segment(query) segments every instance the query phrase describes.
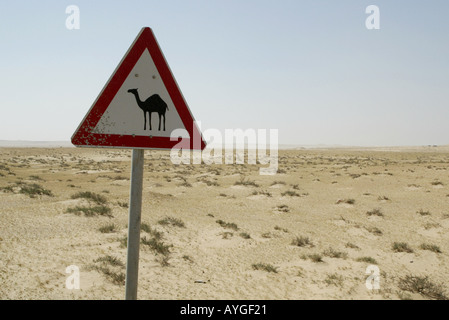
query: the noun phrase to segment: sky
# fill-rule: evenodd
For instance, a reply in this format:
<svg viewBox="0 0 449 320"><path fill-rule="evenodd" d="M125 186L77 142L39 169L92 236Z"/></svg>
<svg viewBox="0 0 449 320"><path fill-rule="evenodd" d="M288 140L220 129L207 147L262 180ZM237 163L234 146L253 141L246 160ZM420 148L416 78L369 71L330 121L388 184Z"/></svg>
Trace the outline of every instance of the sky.
<svg viewBox="0 0 449 320"><path fill-rule="evenodd" d="M449 145L449 1L445 0L337 0L248 0L80 1L19 1L0 1L0 140L23 140L44 141L69 140L142 27L151 27L195 120L201 121L201 130L218 129L224 133L224 129L278 129L279 144L311 145L384 146ZM79 29L68 29L66 7L76 5L79 9ZM369 4L379 7L379 29L368 29L365 21L371 19L372 12L365 13Z"/></svg>

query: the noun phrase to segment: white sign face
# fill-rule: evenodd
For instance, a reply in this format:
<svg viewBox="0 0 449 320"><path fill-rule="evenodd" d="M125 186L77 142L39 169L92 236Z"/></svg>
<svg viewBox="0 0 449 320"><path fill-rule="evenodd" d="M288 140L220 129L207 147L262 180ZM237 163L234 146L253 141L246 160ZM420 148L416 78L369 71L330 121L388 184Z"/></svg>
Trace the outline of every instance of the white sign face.
<svg viewBox="0 0 449 320"><path fill-rule="evenodd" d="M179 128L185 129L184 125L152 59L148 49L145 49L141 56L93 130L93 133L161 137L169 137L172 131Z"/></svg>

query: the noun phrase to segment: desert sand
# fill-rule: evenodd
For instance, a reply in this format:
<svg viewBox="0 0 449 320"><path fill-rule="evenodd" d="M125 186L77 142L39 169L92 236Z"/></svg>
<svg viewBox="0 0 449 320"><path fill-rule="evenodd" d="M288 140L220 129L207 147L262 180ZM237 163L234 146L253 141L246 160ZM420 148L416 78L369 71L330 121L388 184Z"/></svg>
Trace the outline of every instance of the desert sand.
<svg viewBox="0 0 449 320"><path fill-rule="evenodd" d="M445 299L449 294L449 147L429 147L410 148L359 148L279 150L279 173L269 176L259 175L259 165L173 165L168 152L149 150L145 153L138 299L267 299L284 300L325 299ZM84 148L0 148L0 299L123 299L125 294L124 277L125 273L131 150ZM80 289L70 288L65 282L72 273L65 273L68 266L79 267ZM378 289L370 280L378 267Z"/></svg>

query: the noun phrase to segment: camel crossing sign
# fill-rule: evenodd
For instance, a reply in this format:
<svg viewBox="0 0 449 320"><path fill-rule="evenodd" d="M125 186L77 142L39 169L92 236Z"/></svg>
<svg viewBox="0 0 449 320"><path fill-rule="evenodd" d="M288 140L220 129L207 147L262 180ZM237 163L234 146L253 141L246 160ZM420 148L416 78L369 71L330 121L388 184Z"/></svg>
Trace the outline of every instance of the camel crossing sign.
<svg viewBox="0 0 449 320"><path fill-rule="evenodd" d="M205 144L200 132L153 34L151 28L145 27L140 32L72 137L72 143L77 146L92 147L103 147L145 149L171 149L179 143L179 139L183 139L183 146L190 145L191 150L201 150L205 148ZM175 135L171 137L175 129L182 129L186 131L176 131Z"/></svg>
<svg viewBox="0 0 449 320"><path fill-rule="evenodd" d="M144 156L144 149L170 149L178 147L178 143L182 145L182 149L201 150L205 149L205 142L181 93L160 49L151 29L145 26L141 31L133 43L72 137L72 143L77 146L94 147L132 148L131 174L127 248L127 256L125 290L125 300L137 300L137 292L140 234Z"/></svg>

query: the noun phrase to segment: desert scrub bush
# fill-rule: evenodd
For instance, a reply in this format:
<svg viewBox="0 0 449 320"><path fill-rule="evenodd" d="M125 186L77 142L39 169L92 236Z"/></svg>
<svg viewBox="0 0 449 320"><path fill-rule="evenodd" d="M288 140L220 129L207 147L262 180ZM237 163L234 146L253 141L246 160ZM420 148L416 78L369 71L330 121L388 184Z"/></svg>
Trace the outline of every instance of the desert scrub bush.
<svg viewBox="0 0 449 320"><path fill-rule="evenodd" d="M282 181L278 181L276 180L272 182L271 185L272 186L279 184L284 185L286 185L286 182Z"/></svg>
<svg viewBox="0 0 449 320"><path fill-rule="evenodd" d="M345 244L345 247L348 248L356 249L360 249L361 248L356 245L350 242L349 242Z"/></svg>
<svg viewBox="0 0 449 320"><path fill-rule="evenodd" d="M100 262L108 264L114 266L125 266L123 262L119 261L121 260L117 258L109 255L106 255L106 256L95 259L94 262Z"/></svg>
<svg viewBox="0 0 449 320"><path fill-rule="evenodd" d="M337 251L331 247L327 248L329 249L324 250L322 254L325 256L332 258L337 258L346 259L348 255L346 252Z"/></svg>
<svg viewBox="0 0 449 320"><path fill-rule="evenodd" d="M26 184L18 181L17 185L19 185L20 189L19 193L28 195L30 198L34 198L38 195L46 195L52 197L54 196L52 192L51 191L44 188L40 185L35 183L30 184Z"/></svg>
<svg viewBox="0 0 449 320"><path fill-rule="evenodd" d="M8 186L0 188L0 190L2 190L4 192L10 193L14 193L14 189L13 186Z"/></svg>
<svg viewBox="0 0 449 320"><path fill-rule="evenodd" d="M289 196L294 197L292 196L301 197L299 196L301 195L296 192L291 190L287 190L289 191L286 191L282 193L281 192L281 196Z"/></svg>
<svg viewBox="0 0 449 320"><path fill-rule="evenodd" d="M117 231L117 229L116 225L112 223L113 224L108 224L103 226L99 228L99 231L102 233L113 233Z"/></svg>
<svg viewBox="0 0 449 320"><path fill-rule="evenodd" d="M90 268L102 273L113 283L119 285L124 285L125 283L126 276L124 272L120 271L122 269L125 267L124 263L119 260L118 258L107 255L108 256L101 257L95 260L94 259L94 263L101 264L99 265L93 264ZM118 271L115 271L116 268ZM113 269L109 268L112 267Z"/></svg>
<svg viewBox="0 0 449 320"><path fill-rule="evenodd" d="M125 236L119 239L118 240L120 244L120 247L123 248L127 248L127 236Z"/></svg>
<svg viewBox="0 0 449 320"><path fill-rule="evenodd" d="M429 229L441 227L442 226L438 223L434 222L430 222L425 224L424 223L424 227L427 231Z"/></svg>
<svg viewBox="0 0 449 320"><path fill-rule="evenodd" d="M336 274L338 273L335 273L331 274L327 274L327 275L324 281L328 286L331 285L338 286L336 287L341 287L343 284L344 279L343 276Z"/></svg>
<svg viewBox="0 0 449 320"><path fill-rule="evenodd" d="M413 184L408 184L407 186L410 188L421 188L421 185Z"/></svg>
<svg viewBox="0 0 449 320"><path fill-rule="evenodd" d="M88 200L89 202L93 202L99 205L105 204L107 201L106 197L103 196L89 191L82 191L77 193L76 193L71 196L72 199L77 199L82 198Z"/></svg>
<svg viewBox="0 0 449 320"><path fill-rule="evenodd" d="M240 229L238 227L237 224L233 223L229 223L224 221L220 219L215 222L218 223L221 227L234 230L236 231Z"/></svg>
<svg viewBox="0 0 449 320"><path fill-rule="evenodd" d="M157 240L161 240L163 237L163 236L162 232L160 232L152 228L151 227L151 226L145 223L141 223L141 230L149 234L154 238Z"/></svg>
<svg viewBox="0 0 449 320"><path fill-rule="evenodd" d="M182 258L186 261L190 262L191 263L195 262L194 261L189 255L183 255Z"/></svg>
<svg viewBox="0 0 449 320"><path fill-rule="evenodd" d="M278 273L278 272L277 268L270 264L264 263L256 263L258 264L253 264L252 267L255 270L262 270L268 272Z"/></svg>
<svg viewBox="0 0 449 320"><path fill-rule="evenodd" d="M259 187L259 185L254 181L249 180L249 177L247 180L243 175L238 182L237 180L234 184L234 185L238 185L249 186Z"/></svg>
<svg viewBox="0 0 449 320"><path fill-rule="evenodd" d="M30 181L31 180L40 181L46 181L39 176L35 175L33 175L29 176Z"/></svg>
<svg viewBox="0 0 449 320"><path fill-rule="evenodd" d="M231 232L221 232L220 234L222 237L222 239L228 239L232 237L233 237L234 234Z"/></svg>
<svg viewBox="0 0 449 320"><path fill-rule="evenodd" d="M426 211L422 209L421 209L418 211L416 212L422 216L427 216L432 214L428 211Z"/></svg>
<svg viewBox="0 0 449 320"><path fill-rule="evenodd" d="M299 237L297 236L292 240L291 245L292 245L300 247L314 247L314 245L310 239L309 237L305 237L303 236Z"/></svg>
<svg viewBox="0 0 449 320"><path fill-rule="evenodd" d="M207 186L220 186L220 184L216 181L215 181L206 180L202 182L205 182Z"/></svg>
<svg viewBox="0 0 449 320"><path fill-rule="evenodd" d="M66 209L66 213L73 213L79 215L83 213L86 217L103 216L105 216L111 218L114 216L111 213L111 209L108 207L103 205L99 205L99 206L88 207L84 206L79 206L68 208Z"/></svg>
<svg viewBox="0 0 449 320"><path fill-rule="evenodd" d="M180 219L168 216L169 217L165 217L157 222L157 223L161 225L172 226L176 227L185 228L185 223L181 220Z"/></svg>
<svg viewBox="0 0 449 320"><path fill-rule="evenodd" d="M281 227L276 225L274 228L275 230L282 231L286 233L290 232L289 231L288 229L284 228Z"/></svg>
<svg viewBox="0 0 449 320"><path fill-rule="evenodd" d="M274 209L280 212L282 212L286 213L290 212L290 208L286 205L279 205Z"/></svg>
<svg viewBox="0 0 449 320"><path fill-rule="evenodd" d="M369 216L373 216L373 215L382 217L383 215L383 214L380 208L375 208L375 209L368 211L365 213Z"/></svg>
<svg viewBox="0 0 449 320"><path fill-rule="evenodd" d="M272 234L270 232L266 232L260 235L264 238L268 238L266 239L271 238L272 238Z"/></svg>
<svg viewBox="0 0 449 320"><path fill-rule="evenodd" d="M431 185L436 186L440 185L443 186L444 184L440 181L436 181L438 180L431 182Z"/></svg>
<svg viewBox="0 0 449 320"><path fill-rule="evenodd" d="M371 226L369 226L365 227L366 230L371 233L375 235L379 236L383 234L381 230L379 228Z"/></svg>
<svg viewBox="0 0 449 320"><path fill-rule="evenodd" d="M129 206L128 202L124 202L118 201L117 204L118 205L123 208L128 208Z"/></svg>
<svg viewBox="0 0 449 320"><path fill-rule="evenodd" d="M126 276L125 273L121 272L116 272L105 266L100 266L96 268L97 270L102 272L111 282L117 285L124 285L125 283Z"/></svg>
<svg viewBox="0 0 449 320"><path fill-rule="evenodd" d="M241 232L239 235L244 239L249 239L251 238L250 234L249 234L245 232Z"/></svg>
<svg viewBox="0 0 449 320"><path fill-rule="evenodd" d="M350 198L348 199L338 199L336 202L336 204L344 203L348 204L352 204L351 205L355 203L355 199Z"/></svg>
<svg viewBox="0 0 449 320"><path fill-rule="evenodd" d="M215 175L221 175L221 169L217 168L212 168L207 171Z"/></svg>
<svg viewBox="0 0 449 320"><path fill-rule="evenodd" d="M187 187L192 187L192 184L188 183L190 182L184 181L182 183L178 184L178 186Z"/></svg>
<svg viewBox="0 0 449 320"><path fill-rule="evenodd" d="M160 254L166 256L170 254L170 249L173 245L167 245L162 241L153 237L149 239L145 237L141 237L141 243L144 245L148 246L151 250L158 254Z"/></svg>
<svg viewBox="0 0 449 320"><path fill-rule="evenodd" d="M252 193L252 195L263 195L268 197L272 197L272 194L270 192L262 190L261 191L255 190Z"/></svg>
<svg viewBox="0 0 449 320"><path fill-rule="evenodd" d="M407 243L403 242L394 242L392 245L392 250L395 252L402 252L413 253L413 250Z"/></svg>
<svg viewBox="0 0 449 320"><path fill-rule="evenodd" d="M423 244L420 245L420 248L423 250L427 250L437 253L442 253L441 249L436 245L428 244L423 243Z"/></svg>
<svg viewBox="0 0 449 320"><path fill-rule="evenodd" d="M374 258L365 256L366 257L360 257L355 260L358 262L364 262L372 264L377 264L377 262Z"/></svg>
<svg viewBox="0 0 449 320"><path fill-rule="evenodd" d="M429 298L439 300L448 300L449 298L446 294L441 284L434 284L426 275L425 277L419 276L406 275L406 276L400 279L398 285L401 290L407 291L420 294Z"/></svg>
<svg viewBox="0 0 449 320"><path fill-rule="evenodd" d="M321 259L323 258L322 255L316 253L314 254L309 254L308 257L310 259L314 262L316 263L325 262Z"/></svg>
<svg viewBox="0 0 449 320"><path fill-rule="evenodd" d="M197 178L197 181L200 182L204 183L208 186L219 186L219 183L217 181L208 179L204 177L200 177L202 178Z"/></svg>

